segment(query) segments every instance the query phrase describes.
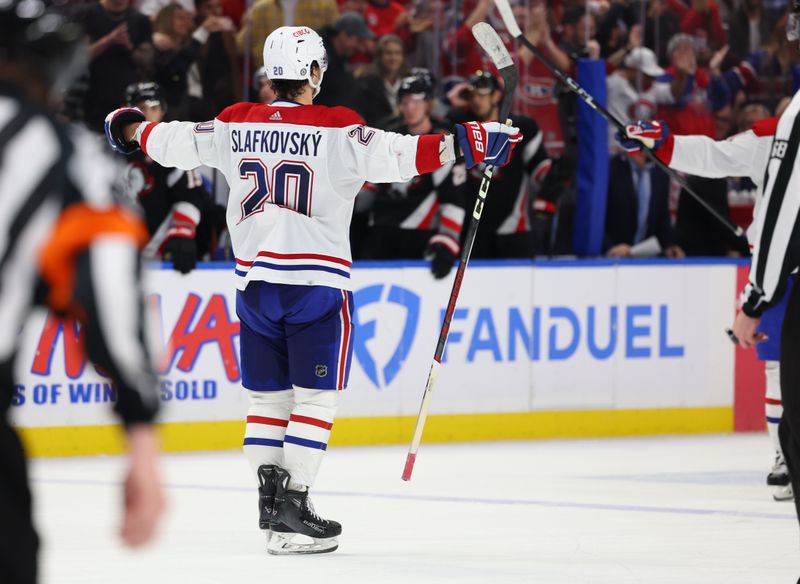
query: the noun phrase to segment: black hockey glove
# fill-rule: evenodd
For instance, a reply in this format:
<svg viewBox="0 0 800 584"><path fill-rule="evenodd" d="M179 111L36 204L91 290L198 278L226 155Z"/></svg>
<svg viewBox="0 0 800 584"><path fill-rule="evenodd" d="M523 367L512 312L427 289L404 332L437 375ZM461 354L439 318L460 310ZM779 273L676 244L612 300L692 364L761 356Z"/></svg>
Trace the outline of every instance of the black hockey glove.
<svg viewBox="0 0 800 584"><path fill-rule="evenodd" d="M452 269L457 256L452 251L449 247L442 243L437 242L433 242L428 244L424 255L425 259L431 260L431 272L436 279L441 279L446 277Z"/></svg>
<svg viewBox="0 0 800 584"><path fill-rule="evenodd" d="M127 124L142 122L147 121L142 111L137 108L129 107L125 107L110 112L106 117L104 126L107 139L112 149L123 154L131 154L139 149L139 144L134 141L125 141L123 136L122 129Z"/></svg>
<svg viewBox="0 0 800 584"><path fill-rule="evenodd" d="M184 237L172 237L166 241L163 249L162 258L166 261L173 261L174 269L183 274L189 273L196 267L197 259L197 248L194 238Z"/></svg>

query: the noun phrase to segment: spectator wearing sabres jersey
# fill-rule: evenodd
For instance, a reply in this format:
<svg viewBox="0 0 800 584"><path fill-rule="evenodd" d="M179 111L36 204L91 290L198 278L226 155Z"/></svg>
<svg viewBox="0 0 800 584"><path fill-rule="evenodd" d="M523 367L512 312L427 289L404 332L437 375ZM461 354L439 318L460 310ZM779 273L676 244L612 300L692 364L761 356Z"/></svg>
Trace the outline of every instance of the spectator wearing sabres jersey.
<svg viewBox="0 0 800 584"><path fill-rule="evenodd" d="M140 148L161 165L190 169L205 164L220 170L232 187L226 216L236 260L237 313L241 321L240 346L243 384L251 398L244 443L245 454L258 480L260 525L268 534L267 550L273 554L318 553L336 550L342 525L318 516L307 498L326 449L338 401L338 390L346 388L352 352L353 297L351 293L349 227L355 197L365 180L377 183L408 180L452 162L463 152L469 166L482 162L503 166L521 137L518 129L495 122L457 125L455 136L432 135L408 136L366 127L357 113L345 108L313 105L328 63L322 39L308 27L281 27L267 37L264 47L265 68L278 98L271 105L242 103L227 108L212 121L198 124L183 122L148 124L137 110L125 109L109 113L106 124L112 146L124 152ZM298 534L312 539L310 544L297 541Z"/></svg>

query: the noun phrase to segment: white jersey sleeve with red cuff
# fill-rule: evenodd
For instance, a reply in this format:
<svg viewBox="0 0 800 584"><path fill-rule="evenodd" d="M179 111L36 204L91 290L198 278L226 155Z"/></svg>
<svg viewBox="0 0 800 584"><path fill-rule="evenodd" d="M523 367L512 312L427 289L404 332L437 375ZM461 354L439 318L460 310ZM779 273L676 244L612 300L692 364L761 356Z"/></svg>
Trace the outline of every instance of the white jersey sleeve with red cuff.
<svg viewBox="0 0 800 584"><path fill-rule="evenodd" d="M671 136L657 152L658 157L672 168L686 173L710 178L749 177L761 193L763 189L765 173L779 118L765 118L755 123L752 129L738 134L725 141L716 141L704 136ZM757 217L761 200L760 196L755 202L753 213L754 219L747 231L747 238L752 246L759 236Z"/></svg>
<svg viewBox="0 0 800 584"><path fill-rule="evenodd" d="M437 134L414 136L387 132L360 124L344 127L344 132L337 135L341 148L336 148L332 151L338 156L337 167L347 171L341 175L348 180L353 176L359 176L369 182L380 183L407 181L415 176L433 171L442 166L439 153L443 135Z"/></svg>
<svg viewBox="0 0 800 584"><path fill-rule="evenodd" d="M769 118L756 123L752 129L738 134L727 140L715 141L707 137L698 135L686 136L675 136L671 134L657 152L658 157L673 169L693 175L711 178L740 177L748 177L760 188L763 182L764 175L777 122L777 118Z"/></svg>
<svg viewBox="0 0 800 584"><path fill-rule="evenodd" d="M149 122L140 124L136 132L135 139L144 153L162 166L191 170L203 165L224 170L221 163L224 159L221 155L228 147L228 134L224 131L215 131L215 126L219 126L219 120L200 122L201 123L175 121L167 123L159 123Z"/></svg>

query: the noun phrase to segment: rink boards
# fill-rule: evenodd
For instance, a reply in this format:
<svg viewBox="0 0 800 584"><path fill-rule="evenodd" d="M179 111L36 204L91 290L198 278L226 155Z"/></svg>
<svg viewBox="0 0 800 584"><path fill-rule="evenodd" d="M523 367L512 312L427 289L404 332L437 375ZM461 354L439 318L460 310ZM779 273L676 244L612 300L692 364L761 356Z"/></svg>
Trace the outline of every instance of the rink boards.
<svg viewBox="0 0 800 584"><path fill-rule="evenodd" d="M746 403L748 424L737 424L735 429L759 428L758 387L737 387L737 377L757 386L760 379L749 355L739 355L723 332L733 319L738 283L747 268L736 262L701 261L476 262L467 270L423 440L448 441L661 434L733 431L737 402ZM424 262L383 263L357 264L352 275L356 303L354 345L349 387L342 395L331 444L402 444L410 439L452 282L434 280ZM248 399L240 384L235 294L230 266L208 264L185 277L168 269L148 270L148 300L161 353L162 434L168 450L232 449L240 445ZM75 325L39 315L27 327L20 350L12 414L33 455L60 455L117 452L122 446L113 425L114 388L86 362L80 349L80 332Z"/></svg>

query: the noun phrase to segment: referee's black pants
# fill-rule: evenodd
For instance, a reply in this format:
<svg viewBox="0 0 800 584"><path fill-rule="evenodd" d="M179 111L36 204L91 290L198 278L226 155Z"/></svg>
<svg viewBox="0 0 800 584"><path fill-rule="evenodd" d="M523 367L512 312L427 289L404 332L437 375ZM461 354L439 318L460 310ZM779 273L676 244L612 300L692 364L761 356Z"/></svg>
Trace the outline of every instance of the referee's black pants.
<svg viewBox="0 0 800 584"><path fill-rule="evenodd" d="M29 489L26 462L23 449L17 434L10 426L3 408L0 406L0 581L4 584L35 584L37 580L37 565L38 539L32 523L31 493Z"/></svg>

